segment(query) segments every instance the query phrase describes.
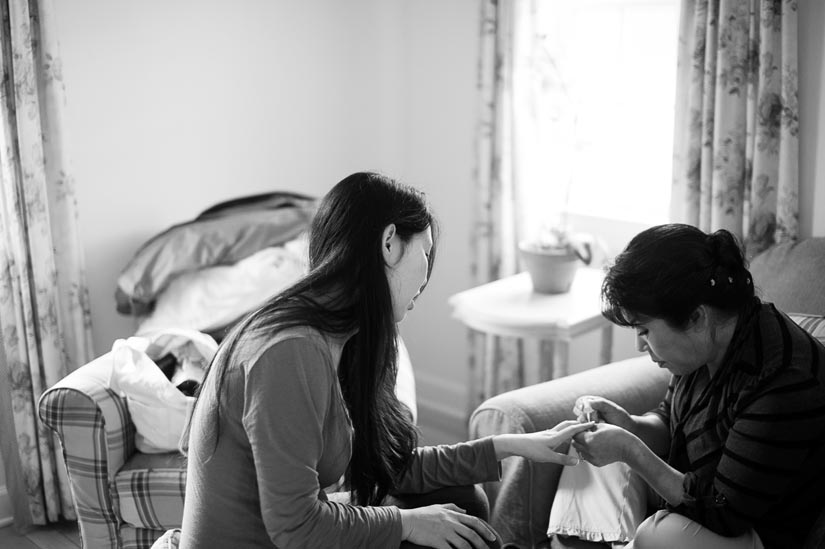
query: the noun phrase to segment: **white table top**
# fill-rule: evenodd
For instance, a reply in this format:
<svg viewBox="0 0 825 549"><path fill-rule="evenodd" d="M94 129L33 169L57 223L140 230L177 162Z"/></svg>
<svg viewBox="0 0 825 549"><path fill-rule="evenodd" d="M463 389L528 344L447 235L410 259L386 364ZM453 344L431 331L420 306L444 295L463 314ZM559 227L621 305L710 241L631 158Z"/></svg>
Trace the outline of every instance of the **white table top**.
<svg viewBox="0 0 825 549"><path fill-rule="evenodd" d="M453 316L475 330L500 336L525 337L568 340L575 336L610 324L601 314L600 291L604 273L600 269L582 267L577 272L569 292L561 294L546 294L534 293L528 272L524 272L461 292L449 298L449 303L453 308Z"/></svg>

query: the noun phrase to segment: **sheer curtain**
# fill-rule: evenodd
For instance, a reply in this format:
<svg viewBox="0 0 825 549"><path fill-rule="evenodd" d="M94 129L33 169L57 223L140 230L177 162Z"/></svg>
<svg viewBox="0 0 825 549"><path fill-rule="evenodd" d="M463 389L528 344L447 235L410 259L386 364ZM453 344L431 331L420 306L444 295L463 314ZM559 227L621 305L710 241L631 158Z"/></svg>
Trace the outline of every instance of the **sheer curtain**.
<svg viewBox="0 0 825 549"><path fill-rule="evenodd" d="M799 138L797 64L797 0L683 0L681 14L671 219L696 225L704 230L728 229L745 241L748 255L752 256L773 244L798 238L798 144Z"/></svg>
<svg viewBox="0 0 825 549"><path fill-rule="evenodd" d="M7 483L18 527L75 517L61 454L51 431L39 421L36 406L42 392L91 357L90 311L77 225L77 205L61 139L61 111L64 101L60 59L53 26L52 0L0 0L0 221L0 412L0 436Z"/></svg>
<svg viewBox="0 0 825 549"><path fill-rule="evenodd" d="M480 109L476 133L476 164L475 175L476 203L474 207L475 218L472 233L473 260L472 271L474 284L481 284L517 273L518 210L518 193L526 173L521 157L522 145L530 140L532 118L523 114L530 104L529 68L522 63L532 43L535 0L481 0L480 50L477 85ZM478 334L470 333L470 411L486 397L522 385L523 344L509 337L486 340Z"/></svg>

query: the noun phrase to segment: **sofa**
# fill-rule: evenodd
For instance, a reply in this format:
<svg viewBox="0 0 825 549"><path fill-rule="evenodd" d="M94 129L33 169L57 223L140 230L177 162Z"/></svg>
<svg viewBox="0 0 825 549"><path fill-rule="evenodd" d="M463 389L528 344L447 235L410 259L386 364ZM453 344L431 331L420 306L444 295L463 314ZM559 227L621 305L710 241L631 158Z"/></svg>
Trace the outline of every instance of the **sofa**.
<svg viewBox="0 0 825 549"><path fill-rule="evenodd" d="M569 376L500 394L486 400L472 413L469 423L469 438L479 438L495 434L533 432L549 428L564 420L573 418L572 408L577 397L586 394L600 395L615 401L632 413L638 414L654 408L664 396L670 374L656 365L646 355L604 365ZM825 238L809 238L799 242L776 245L752 259L750 267L758 294L763 300L776 304L822 341L825 337L825 245ZM520 549L549 547L546 533L550 511L562 469L558 464L533 463L522 458L513 457L503 460L501 482L485 484L491 507L491 523L500 535L504 545ZM823 495L823 511L807 539L805 549L825 547L825 495Z"/></svg>
<svg viewBox="0 0 825 549"><path fill-rule="evenodd" d="M41 420L56 433L61 445L68 475L72 497L77 514L83 549L148 549L167 529L180 528L182 520L186 478L186 459L179 452L147 454L137 450L135 442L136 429L131 417L126 398L112 389L110 381L112 372L112 353L109 352L82 366L58 382L41 396L38 407ZM413 420L417 417L414 376L408 350L399 337L399 361L396 391L400 401L409 407Z"/></svg>

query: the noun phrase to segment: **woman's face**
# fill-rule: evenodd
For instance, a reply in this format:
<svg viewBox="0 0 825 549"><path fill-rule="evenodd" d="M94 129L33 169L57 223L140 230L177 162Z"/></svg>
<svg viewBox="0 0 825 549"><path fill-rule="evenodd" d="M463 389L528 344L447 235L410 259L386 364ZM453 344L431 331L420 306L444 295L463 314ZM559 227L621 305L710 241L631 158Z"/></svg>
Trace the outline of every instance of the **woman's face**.
<svg viewBox="0 0 825 549"><path fill-rule="evenodd" d="M648 353L651 359L661 367L665 368L675 375L685 375L690 373L706 364L709 358L708 341L705 332L691 324L684 330L675 329L663 319L646 319L635 325L637 350Z"/></svg>
<svg viewBox="0 0 825 549"><path fill-rule="evenodd" d="M431 228L427 229L413 236L408 243L403 243L397 235L393 239L392 246L399 246L396 254L391 256L387 263L387 275L392 297L395 323L403 320L407 313L414 308L414 303L427 281L427 275L429 268L429 258L433 243Z"/></svg>

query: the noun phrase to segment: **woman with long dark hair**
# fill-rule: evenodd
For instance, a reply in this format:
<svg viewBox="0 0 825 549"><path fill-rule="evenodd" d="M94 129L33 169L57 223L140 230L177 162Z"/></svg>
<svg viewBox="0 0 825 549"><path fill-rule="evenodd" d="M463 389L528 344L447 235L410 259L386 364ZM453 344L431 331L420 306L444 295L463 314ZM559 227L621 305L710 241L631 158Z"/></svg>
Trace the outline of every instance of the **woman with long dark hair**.
<svg viewBox="0 0 825 549"><path fill-rule="evenodd" d="M738 240L726 229L707 234L692 225L672 224L653 227L635 236L607 272L602 288L603 314L617 324L635 329L638 349L673 375L660 407L643 415L632 415L614 402L592 395L581 399L602 420L591 430L575 437L572 446L589 465L563 471L550 519L550 530L558 535L552 547L609 547L609 543L631 542L628 548L749 549L801 547L821 510L825 480L825 347L775 306L756 297L753 280ZM601 517L589 512L588 500L600 503ZM655 497L646 505L646 486ZM648 507L661 509L645 519ZM579 472L589 483L576 483ZM625 468L599 469L617 463Z"/></svg>
<svg viewBox="0 0 825 549"><path fill-rule="evenodd" d="M222 344L207 373L190 422L187 488L180 547L376 548L425 546L443 548L496 546L494 531L485 523L486 499L474 483L499 479L498 460L511 455L568 464L577 462L552 450L589 426L570 421L542 433L500 436L448 446L417 448L417 433L408 413L395 395L397 325L411 309L431 274L437 239L437 224L422 193L378 173L356 173L337 183L323 199L310 229L309 274L238 324ZM350 491L347 498L329 497L324 490L343 476ZM474 506L476 516L460 508Z"/></svg>

